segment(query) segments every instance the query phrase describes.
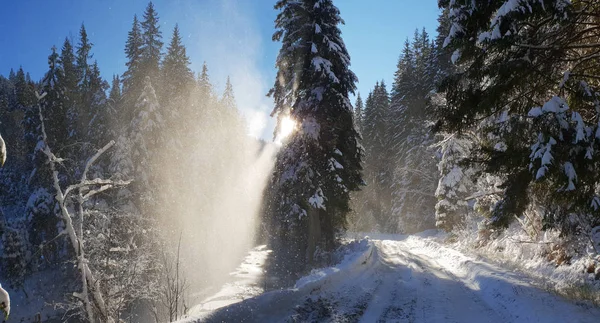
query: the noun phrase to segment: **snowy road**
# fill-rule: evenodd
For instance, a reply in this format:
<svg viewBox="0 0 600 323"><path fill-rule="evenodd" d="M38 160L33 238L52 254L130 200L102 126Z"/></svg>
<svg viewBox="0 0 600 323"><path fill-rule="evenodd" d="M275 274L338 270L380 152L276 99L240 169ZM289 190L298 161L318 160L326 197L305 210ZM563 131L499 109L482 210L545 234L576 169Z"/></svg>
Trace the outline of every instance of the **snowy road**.
<svg viewBox="0 0 600 323"><path fill-rule="evenodd" d="M469 322L600 322L600 309L573 303L532 286L526 277L509 272L491 264L479 261L443 246L427 238L412 236L397 236L392 240L373 240L362 243L362 248L351 254L338 266L320 270L298 281L294 289L271 292L217 310L199 320L211 322Z"/></svg>

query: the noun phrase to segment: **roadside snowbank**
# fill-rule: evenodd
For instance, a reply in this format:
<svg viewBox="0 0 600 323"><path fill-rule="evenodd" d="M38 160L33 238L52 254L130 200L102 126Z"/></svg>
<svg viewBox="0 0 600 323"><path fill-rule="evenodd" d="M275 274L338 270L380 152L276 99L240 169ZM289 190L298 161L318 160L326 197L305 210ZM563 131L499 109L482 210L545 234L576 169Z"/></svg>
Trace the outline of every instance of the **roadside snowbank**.
<svg viewBox="0 0 600 323"><path fill-rule="evenodd" d="M556 232L549 231L542 234L537 241L532 241L530 236L524 232L518 223L514 223L498 237L490 240L487 244L482 244L474 228L459 233L457 241L447 244L454 249L481 257L505 268L525 274L533 279L536 285L548 290L552 290L575 299L588 300L593 300L596 304L600 304L600 280L595 278L600 276L600 256L588 247L587 251L584 246L588 241L583 241L578 244L574 242L564 243ZM566 249L565 262L557 266L555 262L548 261L549 257L560 257L559 252L563 252L562 249ZM593 272L589 274L587 271L591 264L595 264ZM443 241L444 236L440 235L438 240ZM556 246L561 246L560 250Z"/></svg>

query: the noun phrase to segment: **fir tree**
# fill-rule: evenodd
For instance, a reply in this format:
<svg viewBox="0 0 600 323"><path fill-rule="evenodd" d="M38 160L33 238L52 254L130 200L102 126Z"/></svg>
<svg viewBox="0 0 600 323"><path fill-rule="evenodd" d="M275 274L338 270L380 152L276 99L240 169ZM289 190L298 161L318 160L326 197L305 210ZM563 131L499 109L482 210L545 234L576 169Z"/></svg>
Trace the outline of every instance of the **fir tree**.
<svg viewBox="0 0 600 323"><path fill-rule="evenodd" d="M203 65L201 73L198 75L198 79L197 81L200 91L200 96L207 99L207 100L213 95L213 91L212 87L208 73L208 68L206 62L204 62Z"/></svg>
<svg viewBox="0 0 600 323"><path fill-rule="evenodd" d="M35 100L34 90L31 83L27 81L27 79L23 70L21 66L16 74L15 79L15 88L17 103L20 107L22 109L29 107L34 104Z"/></svg>
<svg viewBox="0 0 600 323"><path fill-rule="evenodd" d="M360 95L360 93L358 93L357 98L355 104L354 114L355 126L358 132L362 134L363 128L363 118L364 108L362 99Z"/></svg>
<svg viewBox="0 0 600 323"><path fill-rule="evenodd" d="M501 180L499 200L493 207L488 224L495 228L505 227L522 215L528 207L538 205L545 228L560 228L563 234L587 233L600 224L600 207L597 189L599 181L597 145L599 87L596 76L600 68L598 61L590 58L600 47L591 39L597 39L597 34L588 28L588 22L600 13L600 8L593 1L578 1L552 0L541 2L517 2L508 8L503 1L479 2L440 2L444 9L450 10L450 26L444 42L457 69L442 80L440 88L445 97L445 104L437 106L434 112L437 119L437 129L451 134L473 131L478 139L472 151L472 160L479 162L485 172L498 176Z"/></svg>
<svg viewBox="0 0 600 323"><path fill-rule="evenodd" d="M81 93L86 93L89 85L90 79L90 67L87 60L91 58L91 49L93 45L88 39L87 32L84 25L82 24L80 29L79 36L79 41L76 52L77 56L76 60L77 72L78 81ZM83 103L86 104L85 100Z"/></svg>
<svg viewBox="0 0 600 323"><path fill-rule="evenodd" d="M153 183L153 154L159 149L162 142L162 131L164 127L164 119L162 115L159 103L149 77L145 77L144 88L136 103L137 116L131 121L129 137L131 140L131 153L133 164L135 165L134 176L138 183L136 186L140 193L144 191L143 187L150 188Z"/></svg>
<svg viewBox="0 0 600 323"><path fill-rule="evenodd" d="M142 32L141 37L142 42L140 47L141 51L141 57L140 66L143 72L143 75L153 78L157 77L159 72L159 64L161 57L161 52L163 44L162 40L162 34L159 28L159 21L158 14L155 10L152 2L149 2L144 13L144 19L141 23Z"/></svg>
<svg viewBox="0 0 600 323"><path fill-rule="evenodd" d="M16 79L16 74L13 69L14 68L11 68L9 74L9 78L8 76L9 81L13 82L14 83Z"/></svg>
<svg viewBox="0 0 600 323"><path fill-rule="evenodd" d="M139 95L137 87L141 86L143 78L141 77L142 73L141 74L142 50L143 42L140 24L136 14L134 17L132 28L129 32L125 48L125 51L127 59L126 65L127 69L123 75L123 96L134 96L137 100L137 95Z"/></svg>
<svg viewBox="0 0 600 323"><path fill-rule="evenodd" d="M178 26L177 24L174 28L172 37L162 64L163 84L166 101L171 101L167 98L173 98L181 96L183 92L187 92L194 79L193 74L189 68L190 60L186 53L186 49L182 42Z"/></svg>
<svg viewBox="0 0 600 323"><path fill-rule="evenodd" d="M228 75L226 82L226 86L223 94L221 100L221 104L226 110L227 111L232 111L236 110L236 106L235 97L232 84L231 83L229 76Z"/></svg>
<svg viewBox="0 0 600 323"><path fill-rule="evenodd" d="M115 109L116 110L121 100L122 93L121 92L121 83L118 75L113 75L113 77L109 95L109 99L114 110Z"/></svg>
<svg viewBox="0 0 600 323"><path fill-rule="evenodd" d="M314 264L316 250L332 250L335 246L337 233L344 228L348 210L349 192L357 190L362 180L360 174L362 153L358 143L359 135L353 125L352 110L348 97L355 89L356 76L349 70L350 59L343 42L338 25L342 23L338 10L330 0L309 0L297 1L279 0L274 7L280 11L275 22L277 30L272 38L283 42L276 64L278 68L277 81L270 92L276 102L273 112L279 119L289 116L299 124L299 130L287 139L277 157L272 183L276 192L269 207L274 233L274 241L280 257L286 257L285 267L293 272L299 272L305 263Z"/></svg>
<svg viewBox="0 0 600 323"><path fill-rule="evenodd" d="M108 105L106 93L109 87L108 83L104 80L101 77L97 62L95 62L91 65L90 72L89 90L91 99L87 118L88 122L88 132L86 133L87 139L96 149L105 145L111 140L116 139L111 130L111 123L117 120L115 115L113 114L114 110Z"/></svg>
<svg viewBox="0 0 600 323"><path fill-rule="evenodd" d="M68 120L68 128L64 129L68 133L63 137L67 138L69 134L74 134L77 130L78 125L80 99L79 80L78 76L80 72L76 63L76 58L70 41L66 38L64 42L60 57L60 63L62 70L58 81L63 90L63 97L62 104Z"/></svg>
<svg viewBox="0 0 600 323"><path fill-rule="evenodd" d="M384 81L378 82L371 93L365 108L363 124L363 144L365 148L365 181L367 185L364 190L364 195L366 207L365 211L378 220L378 230L388 230L392 225L390 216L391 208L391 178L393 170L393 164L391 160L390 141L389 131L390 125L390 100Z"/></svg>
<svg viewBox="0 0 600 323"><path fill-rule="evenodd" d="M435 223L434 217L435 189L437 184L435 152L430 147L433 143L433 137L429 131L429 118L427 109L428 95L433 90L435 77L437 70L434 49L426 31L420 31L416 30L412 42L406 41L397 66L392 91L390 114L393 121L389 134L392 160L394 160L392 200L392 218L397 221L397 227L394 231L413 233L434 227Z"/></svg>
<svg viewBox="0 0 600 323"><path fill-rule="evenodd" d="M21 231L10 227L5 227L2 237L3 252L2 255L2 269L4 274L9 278L11 288L22 288L26 272L27 272L27 251L26 242Z"/></svg>

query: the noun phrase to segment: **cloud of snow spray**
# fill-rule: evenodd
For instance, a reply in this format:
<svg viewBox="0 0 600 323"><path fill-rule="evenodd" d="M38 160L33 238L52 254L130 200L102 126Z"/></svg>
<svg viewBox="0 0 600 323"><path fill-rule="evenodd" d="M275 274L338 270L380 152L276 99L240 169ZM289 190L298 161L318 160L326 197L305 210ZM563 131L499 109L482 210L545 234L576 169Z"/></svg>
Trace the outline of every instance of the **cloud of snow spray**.
<svg viewBox="0 0 600 323"><path fill-rule="evenodd" d="M190 284L192 305L214 290L206 289L219 287L253 246L264 189L274 161L275 146L271 144L262 144L256 138L269 131L269 114L272 104L265 94L268 89L266 77L260 74L257 64L262 40L250 21L237 9L234 1L221 1L221 15L226 18L220 19L210 14L210 19L197 18L198 30L186 36L191 59L195 62L194 71L202 70L197 60L206 60L212 83L216 85L215 93L221 95L227 75L231 78L238 106L248 125L248 139L242 142L232 142L230 125L198 124L204 134L201 139L185 143L191 155L182 158L192 158L194 166L189 171L190 184L174 183L169 174L171 166L165 165L164 174L160 174L164 190L178 192L164 209L169 210L160 216L163 225L170 230L171 249L175 249L181 234L181 257L185 276ZM192 56L199 52L200 58ZM166 162L177 164L174 160Z"/></svg>

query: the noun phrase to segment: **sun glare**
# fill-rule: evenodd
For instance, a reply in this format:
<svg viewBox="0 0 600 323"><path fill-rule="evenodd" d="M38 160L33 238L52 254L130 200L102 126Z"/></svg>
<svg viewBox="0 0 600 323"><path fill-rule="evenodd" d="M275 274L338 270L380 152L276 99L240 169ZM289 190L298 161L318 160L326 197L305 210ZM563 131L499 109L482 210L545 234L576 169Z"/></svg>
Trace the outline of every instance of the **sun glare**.
<svg viewBox="0 0 600 323"><path fill-rule="evenodd" d="M297 125L296 121L291 118L287 116L281 119L281 124L279 125L279 129L277 137L277 142L279 143L286 138L296 130L296 125Z"/></svg>

